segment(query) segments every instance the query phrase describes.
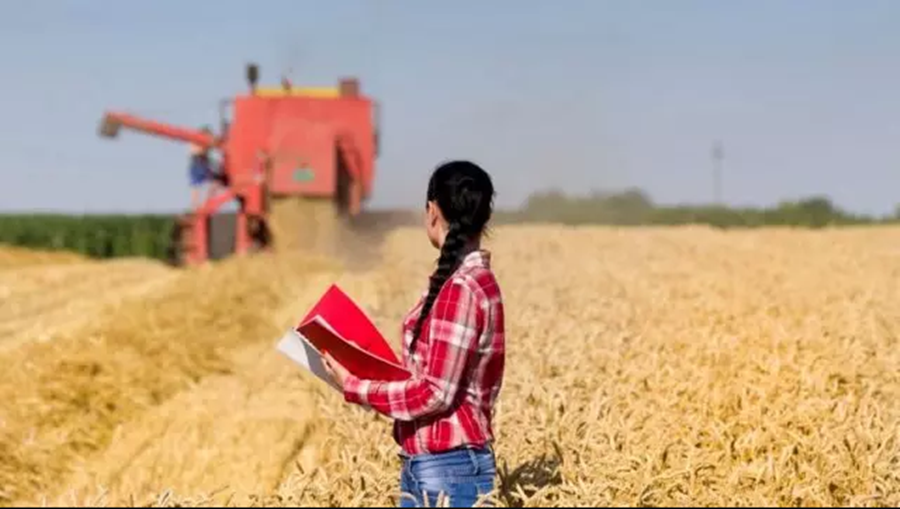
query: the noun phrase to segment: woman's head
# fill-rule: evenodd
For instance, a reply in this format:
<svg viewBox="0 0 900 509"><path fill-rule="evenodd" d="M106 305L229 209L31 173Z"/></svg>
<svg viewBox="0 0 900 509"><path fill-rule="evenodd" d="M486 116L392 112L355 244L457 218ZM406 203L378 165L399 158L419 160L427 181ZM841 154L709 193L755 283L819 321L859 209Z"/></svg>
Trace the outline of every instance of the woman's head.
<svg viewBox="0 0 900 509"><path fill-rule="evenodd" d="M453 229L454 234L464 236L468 242L477 241L485 230L492 214L495 191L490 176L480 166L468 161L452 161L441 165L434 171L428 184L426 210L426 231L433 246L440 249L444 243L448 233Z"/></svg>
<svg viewBox="0 0 900 509"><path fill-rule="evenodd" d="M421 332L423 325L443 286L460 264L468 251L477 247L486 229L492 214L495 191L490 176L476 164L466 161L453 161L441 165L434 172L428 184L425 223L427 234L433 246L440 249L440 256L436 270L431 276L428 294L414 330L413 348Z"/></svg>

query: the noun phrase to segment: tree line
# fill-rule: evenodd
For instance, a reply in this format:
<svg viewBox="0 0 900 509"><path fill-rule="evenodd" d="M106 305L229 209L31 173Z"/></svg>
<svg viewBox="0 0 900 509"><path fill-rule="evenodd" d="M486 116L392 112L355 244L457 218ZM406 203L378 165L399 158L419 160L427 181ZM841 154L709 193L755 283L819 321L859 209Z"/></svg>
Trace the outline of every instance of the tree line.
<svg viewBox="0 0 900 509"><path fill-rule="evenodd" d="M700 224L723 228L743 228L769 226L785 226L811 228L891 223L900 221L900 208L895 215L877 217L854 213L840 208L826 196L815 196L792 201L784 201L772 207L736 207L713 205L658 205L642 190L630 189L611 193L595 192L586 196L573 196L557 191L548 191L536 193L529 197L519 210L498 213L498 220L505 223L530 222L540 222L576 225L589 224L619 226L666 226Z"/></svg>

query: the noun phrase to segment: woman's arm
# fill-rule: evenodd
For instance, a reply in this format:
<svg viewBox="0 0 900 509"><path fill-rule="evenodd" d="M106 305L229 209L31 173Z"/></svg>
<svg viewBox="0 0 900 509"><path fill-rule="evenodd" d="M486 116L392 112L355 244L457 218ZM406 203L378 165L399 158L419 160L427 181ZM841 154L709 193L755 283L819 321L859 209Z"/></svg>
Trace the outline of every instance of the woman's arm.
<svg viewBox="0 0 900 509"><path fill-rule="evenodd" d="M462 279L454 279L438 297L432 309L430 324L430 340L424 373L403 382L383 382L362 380L349 374L344 383L344 394L347 402L369 407L385 416L402 421L409 421L441 413L451 408L458 394L466 367L478 348L479 322L482 315L475 294Z"/></svg>

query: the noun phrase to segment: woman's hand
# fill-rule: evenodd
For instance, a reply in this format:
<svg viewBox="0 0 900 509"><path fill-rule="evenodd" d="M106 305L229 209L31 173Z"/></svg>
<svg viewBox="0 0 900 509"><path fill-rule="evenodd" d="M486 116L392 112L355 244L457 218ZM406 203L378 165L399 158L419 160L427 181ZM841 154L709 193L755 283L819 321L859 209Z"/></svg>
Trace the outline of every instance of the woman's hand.
<svg viewBox="0 0 900 509"><path fill-rule="evenodd" d="M325 354L324 359L324 363L325 369L339 387L343 390L347 379L350 375L350 372L333 358L330 354Z"/></svg>

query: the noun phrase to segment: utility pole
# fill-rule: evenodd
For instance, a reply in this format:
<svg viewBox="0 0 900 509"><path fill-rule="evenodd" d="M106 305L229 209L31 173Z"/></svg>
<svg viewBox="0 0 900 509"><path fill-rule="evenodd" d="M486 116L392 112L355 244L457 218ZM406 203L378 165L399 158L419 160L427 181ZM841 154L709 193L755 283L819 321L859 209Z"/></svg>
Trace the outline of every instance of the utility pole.
<svg viewBox="0 0 900 509"><path fill-rule="evenodd" d="M723 143L717 139L713 145L712 149L713 179L713 185L714 203L719 206L723 205L722 188L723 164L725 155Z"/></svg>

